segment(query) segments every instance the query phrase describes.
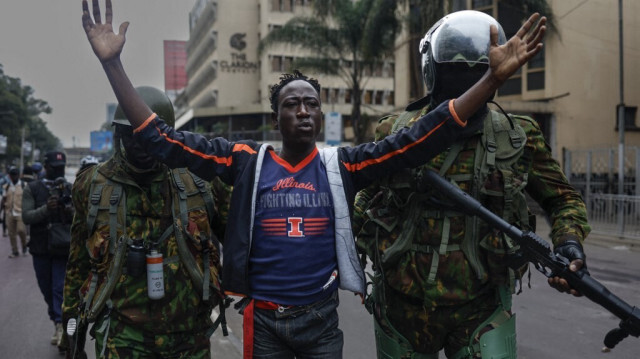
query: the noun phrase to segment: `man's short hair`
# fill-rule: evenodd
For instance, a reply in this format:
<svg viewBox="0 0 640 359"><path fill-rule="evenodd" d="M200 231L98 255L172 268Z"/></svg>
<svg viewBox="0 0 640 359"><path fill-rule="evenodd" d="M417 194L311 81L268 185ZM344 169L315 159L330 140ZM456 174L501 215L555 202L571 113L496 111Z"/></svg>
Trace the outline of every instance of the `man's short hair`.
<svg viewBox="0 0 640 359"><path fill-rule="evenodd" d="M310 78L304 75L298 70L294 70L292 74L283 74L280 78L280 83L271 86L270 92L271 90L270 98L271 108L273 112L278 113L278 99L281 89L289 83L296 80L302 80L310 84L316 91L320 96L321 87L319 83L316 79Z"/></svg>

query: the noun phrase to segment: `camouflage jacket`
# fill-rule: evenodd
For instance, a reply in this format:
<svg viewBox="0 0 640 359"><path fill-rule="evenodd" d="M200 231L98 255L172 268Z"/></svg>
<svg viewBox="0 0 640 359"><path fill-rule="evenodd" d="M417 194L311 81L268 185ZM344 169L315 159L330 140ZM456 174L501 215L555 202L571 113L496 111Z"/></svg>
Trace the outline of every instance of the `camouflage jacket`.
<svg viewBox="0 0 640 359"><path fill-rule="evenodd" d="M79 174L73 187L73 201L77 209L72 226L71 248L65 281L63 311L64 318L78 317L82 309L91 308L105 286L108 271L114 264L114 242L108 206L104 207L101 202L92 228L88 229L93 188L101 184L115 183L122 187L122 203L118 207L118 221L115 238L142 239L147 248L154 242L163 257L165 296L158 300L149 300L147 293L147 280L145 272L135 277L127 274L126 254L121 272L110 296L111 314L120 321L156 333L197 330L203 330L211 325L210 312L219 295L220 283L219 279L220 263L218 249L213 242L200 242L212 236L211 220L204 200L205 194L197 189L186 170L182 170L181 185L176 182L171 171L163 165L156 171L145 176L146 185L139 186L116 158L112 158L106 162L88 169ZM179 227L185 229L180 232L201 274L203 274L203 245L209 249L208 275L212 290L212 299L206 302L191 278L186 265L181 261L175 229ZM186 217L181 213L178 186L186 187ZM93 281L97 287L88 304L84 303ZM210 185L202 181L204 191L211 191ZM126 234L122 229L122 222L126 223ZM214 222L216 226L223 226L224 222ZM174 221L178 224L171 232ZM222 232L218 227L216 232Z"/></svg>
<svg viewBox="0 0 640 359"><path fill-rule="evenodd" d="M508 167L508 171L494 171L477 183L485 183L478 189L473 188L473 176L478 175L476 157L477 146L483 138L482 131L470 135L435 158L427 165L411 171L398 173L360 192L356 198L354 218L354 230L357 236L359 250L368 255L375 262L384 262L382 254L394 244L401 234L410 237L409 249L393 262L383 266L385 281L391 288L427 306L455 305L469 301L495 285L512 284L519 273L509 272L505 254L509 249L506 236L489 228L484 222L426 200L433 197L438 198L438 194L416 191L416 183L421 171L427 168L438 170L447 162L448 168L443 175L456 183L490 209L520 227L532 228L525 205L525 214L519 213L514 205L511 213L505 213L504 184L503 174L513 174L509 187L520 188L538 202L551 220L552 228L551 237L555 245L570 238L582 241L591 230L587 223L586 208L581 197L568 183L543 136L538 124L531 118L520 116L510 116L524 131L526 142L517 159ZM473 248L484 270L477 270L470 263L469 254L461 249L466 235L474 233ZM382 118L376 130L376 139L382 138L396 130L395 122L401 115ZM411 119L407 122L409 126L430 110L427 106L407 110ZM470 220L474 221L474 231L468 231ZM458 153L447 157L456 145ZM491 121L491 110L484 122Z"/></svg>

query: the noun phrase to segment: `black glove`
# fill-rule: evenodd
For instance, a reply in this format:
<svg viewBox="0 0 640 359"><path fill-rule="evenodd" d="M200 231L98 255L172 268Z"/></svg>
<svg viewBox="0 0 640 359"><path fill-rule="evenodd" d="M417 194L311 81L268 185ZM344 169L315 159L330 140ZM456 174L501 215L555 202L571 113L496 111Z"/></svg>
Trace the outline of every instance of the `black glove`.
<svg viewBox="0 0 640 359"><path fill-rule="evenodd" d="M587 267L586 262L586 257L581 244L578 240L570 239L566 240L554 248L554 253L565 258L569 260L569 262L576 260L583 260L583 266L582 268L586 270Z"/></svg>

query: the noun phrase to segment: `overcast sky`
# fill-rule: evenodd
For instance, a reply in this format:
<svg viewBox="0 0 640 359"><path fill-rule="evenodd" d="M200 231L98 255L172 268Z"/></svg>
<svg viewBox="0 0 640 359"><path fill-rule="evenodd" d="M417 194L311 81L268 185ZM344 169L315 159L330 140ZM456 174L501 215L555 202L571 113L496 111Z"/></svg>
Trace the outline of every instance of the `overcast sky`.
<svg viewBox="0 0 640 359"><path fill-rule="evenodd" d="M106 103L116 102L99 62L92 51L81 26L82 9L80 0L0 0L0 61L6 75L20 78L23 85L28 85L35 89L34 97L47 101L54 111L49 115L42 115L49 128L68 148L74 145L80 147L90 147L90 131L99 129L106 119ZM114 9L114 28L116 32L123 21L130 21L122 60L134 86L148 85L164 89L163 40L188 40L189 27L188 15L196 0L112 0Z"/></svg>

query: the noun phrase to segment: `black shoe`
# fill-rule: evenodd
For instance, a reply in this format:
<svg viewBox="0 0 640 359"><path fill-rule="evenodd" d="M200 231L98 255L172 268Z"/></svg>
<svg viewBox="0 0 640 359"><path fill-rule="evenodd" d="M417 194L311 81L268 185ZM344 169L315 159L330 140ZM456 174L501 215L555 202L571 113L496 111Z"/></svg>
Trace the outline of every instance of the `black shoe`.
<svg viewBox="0 0 640 359"><path fill-rule="evenodd" d="M7 257L11 258L15 258L20 256L18 252L15 252L11 254Z"/></svg>

